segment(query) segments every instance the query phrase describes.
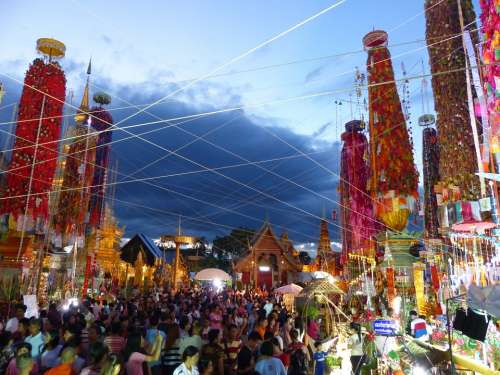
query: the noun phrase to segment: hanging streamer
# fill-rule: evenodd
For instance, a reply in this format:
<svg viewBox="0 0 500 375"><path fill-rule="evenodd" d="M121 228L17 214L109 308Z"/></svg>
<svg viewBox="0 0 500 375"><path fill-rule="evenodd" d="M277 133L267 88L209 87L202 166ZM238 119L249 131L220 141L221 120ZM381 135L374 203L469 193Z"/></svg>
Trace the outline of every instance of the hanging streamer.
<svg viewBox="0 0 500 375"><path fill-rule="evenodd" d="M424 266L419 263L414 263L413 268L414 283L416 300L417 307L419 314L425 314L426 308L426 302L424 292L425 294L424 281Z"/></svg>

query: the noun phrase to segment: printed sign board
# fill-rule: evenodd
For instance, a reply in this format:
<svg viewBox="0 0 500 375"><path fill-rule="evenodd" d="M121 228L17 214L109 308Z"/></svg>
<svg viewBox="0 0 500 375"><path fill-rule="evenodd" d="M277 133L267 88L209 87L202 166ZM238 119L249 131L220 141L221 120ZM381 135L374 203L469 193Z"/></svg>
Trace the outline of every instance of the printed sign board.
<svg viewBox="0 0 500 375"><path fill-rule="evenodd" d="M375 320L373 323L373 329L376 335L387 336L392 336L396 334L396 325L394 321L392 320L385 320L379 319L381 320Z"/></svg>

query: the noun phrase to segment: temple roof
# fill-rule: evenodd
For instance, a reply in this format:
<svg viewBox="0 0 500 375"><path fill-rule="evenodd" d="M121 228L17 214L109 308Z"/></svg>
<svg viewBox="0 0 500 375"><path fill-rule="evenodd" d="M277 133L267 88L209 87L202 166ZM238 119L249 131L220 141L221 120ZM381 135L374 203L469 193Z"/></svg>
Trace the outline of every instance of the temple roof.
<svg viewBox="0 0 500 375"><path fill-rule="evenodd" d="M150 266L154 265L156 258L162 258L163 254L160 248L154 244L154 242L143 234L137 234L124 245L121 249L121 253L120 258L130 264L134 264L140 251L142 250L144 254L144 263Z"/></svg>
<svg viewBox="0 0 500 375"><path fill-rule="evenodd" d="M261 227L256 233L249 244L249 248L247 250L237 261L235 267L237 269L242 267L247 262L251 260L252 252L254 249L259 248L259 246L266 237L270 238L276 245L280 252L280 254L283 258L289 264L298 271L301 271L302 265L299 261L294 258L293 254L295 251L292 241L289 240L286 233L283 234L280 239L276 236L269 222L266 220ZM273 249L262 249L265 250L275 250Z"/></svg>

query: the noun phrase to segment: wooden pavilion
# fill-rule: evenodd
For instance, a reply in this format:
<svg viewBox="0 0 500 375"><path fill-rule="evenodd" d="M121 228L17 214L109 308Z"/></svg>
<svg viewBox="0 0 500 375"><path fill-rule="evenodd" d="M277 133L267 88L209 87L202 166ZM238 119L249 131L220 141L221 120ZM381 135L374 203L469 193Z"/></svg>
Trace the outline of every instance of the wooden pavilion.
<svg viewBox="0 0 500 375"><path fill-rule="evenodd" d="M294 249L293 244L285 233L279 238L275 235L269 222L266 220L260 229L249 244L246 252L234 265L234 271L241 274L241 281L244 286L254 286L269 290L273 287L296 281L298 273L302 271L302 265L298 258L298 252Z"/></svg>

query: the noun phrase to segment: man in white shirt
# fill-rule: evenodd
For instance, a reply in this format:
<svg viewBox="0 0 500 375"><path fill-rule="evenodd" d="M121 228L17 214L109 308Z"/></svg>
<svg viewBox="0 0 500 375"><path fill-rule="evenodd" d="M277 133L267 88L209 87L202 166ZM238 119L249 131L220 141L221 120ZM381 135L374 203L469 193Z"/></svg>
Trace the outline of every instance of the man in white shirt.
<svg viewBox="0 0 500 375"><path fill-rule="evenodd" d="M263 307L266 313L266 319L269 316L273 309L273 303L269 300L267 300L265 305Z"/></svg>
<svg viewBox="0 0 500 375"><path fill-rule="evenodd" d="M27 307L23 304L17 304L15 307L16 311L15 312L15 316L8 320L6 324L5 330L8 331L13 334L13 333L17 332L19 323L20 320L25 317L25 313L27 309Z"/></svg>

